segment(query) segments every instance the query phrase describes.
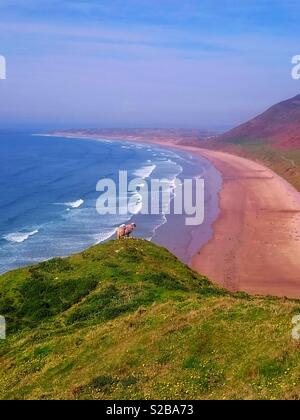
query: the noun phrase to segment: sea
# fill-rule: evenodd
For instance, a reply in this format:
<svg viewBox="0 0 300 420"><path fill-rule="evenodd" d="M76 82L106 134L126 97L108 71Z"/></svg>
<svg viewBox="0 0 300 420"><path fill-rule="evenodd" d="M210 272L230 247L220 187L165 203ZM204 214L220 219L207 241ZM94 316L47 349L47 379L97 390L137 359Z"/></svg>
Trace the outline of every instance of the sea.
<svg viewBox="0 0 300 420"><path fill-rule="evenodd" d="M140 215L141 205L139 198L129 215L111 214L101 215L97 212L96 203L100 193L95 189L99 180L107 178L114 180L117 185L120 170L127 171L129 181L137 177L146 181L155 178L169 180L171 189L176 178L193 177L206 177L206 215L202 235L194 244L194 249L189 249L189 255L200 245L208 240L212 233L212 225L218 215L218 193L221 187L221 176L207 160L202 160L189 153L156 146L103 139L98 140L78 138L54 137L28 132L0 132L0 273L49 259L56 256L67 256L114 237L116 229L119 225L132 221L137 222L136 236L159 243L178 253L178 257L188 263L189 256L182 251L187 249L184 243L188 238L183 234L179 235L173 232L174 226L179 225L177 221L164 213L163 208L158 215ZM174 236L168 233L168 220ZM174 187L170 195L171 199L176 195Z"/></svg>

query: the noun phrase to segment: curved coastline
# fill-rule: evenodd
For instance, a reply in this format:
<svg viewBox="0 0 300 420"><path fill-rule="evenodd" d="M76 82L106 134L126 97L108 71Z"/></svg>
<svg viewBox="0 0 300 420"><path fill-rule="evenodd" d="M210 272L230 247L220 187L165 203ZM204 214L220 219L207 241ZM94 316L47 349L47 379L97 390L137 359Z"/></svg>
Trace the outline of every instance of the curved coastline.
<svg viewBox="0 0 300 420"><path fill-rule="evenodd" d="M300 248L300 194L289 184L271 170L259 163L227 153L179 144L175 141L163 141L148 139L133 138L124 136L122 141L153 144L179 151L184 151L205 159L209 160L222 175L223 183L219 196L220 213L213 225L213 236L191 256L191 266L197 271L208 276L211 280L232 291L242 291L257 295L268 295L300 299L300 266L299 262ZM199 227L194 229L193 235L199 234ZM110 140L122 140L112 136Z"/></svg>
<svg viewBox="0 0 300 420"><path fill-rule="evenodd" d="M130 145L123 142L121 148L119 142L107 140L100 142L90 138L80 141L62 138L55 139L37 138L32 139L32 134L13 134L11 139L5 137L4 144L12 142L15 147L7 149L13 159L14 154L23 150L23 142L27 142L28 158L25 153L23 166L32 167L31 152L36 150L33 162L37 161L36 170L28 174L28 179L37 179L36 185L21 176L15 183L14 194L10 195L10 173L17 171L13 165L6 178L7 182L3 189L5 200L3 204L7 206L6 211L2 210L2 222L0 232L0 274L58 256L64 257L81 251L115 236L115 230L118 225L129 222L132 217L136 218L140 207L139 194L131 193L131 215L115 214L99 217L95 204L100 194L96 190L96 184L100 178L112 177L118 185L118 171L125 168L128 172L128 179L137 178L143 179L153 176L173 180L181 170L182 153L175 152L158 147L149 147L149 145ZM159 214L143 218L136 236L152 239L154 230L166 221ZM24 182L28 188L21 188ZM61 152L56 154L56 149ZM16 199L22 197L22 201ZM32 200L35 195L36 201Z"/></svg>
<svg viewBox="0 0 300 420"><path fill-rule="evenodd" d="M156 147L157 151L164 152L173 152L182 163L181 171L178 175L178 179L195 179L200 177L205 179L205 219L204 223L198 226L186 226L185 221L186 215L163 214L162 220L155 228L152 235L148 239L166 248L174 254L183 262L192 266L194 254L212 239L213 235L213 225L217 219L220 213L219 202L219 195L222 185L222 175L206 157L196 154L185 148L172 147L167 143L149 140L147 139L139 140L123 137L112 138L104 136L90 135L79 133L63 133L47 134L42 134L40 136L92 141L129 143L128 149L132 145L138 145L149 148L149 144ZM139 226L147 225L147 216L136 214L129 218ZM135 233L139 237L145 237L142 232ZM106 240L114 239L114 234Z"/></svg>

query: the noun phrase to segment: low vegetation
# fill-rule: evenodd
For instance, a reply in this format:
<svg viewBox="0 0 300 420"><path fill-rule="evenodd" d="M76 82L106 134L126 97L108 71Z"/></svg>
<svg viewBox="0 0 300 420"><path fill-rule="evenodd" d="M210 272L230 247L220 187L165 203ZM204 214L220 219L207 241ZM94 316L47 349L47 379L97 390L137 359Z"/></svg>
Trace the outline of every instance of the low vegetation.
<svg viewBox="0 0 300 420"><path fill-rule="evenodd" d="M212 142L212 147L206 142L205 147L221 150L257 161L268 167L285 179L299 191L300 191L300 148L286 149L272 145L272 143L262 139L254 140L246 140L241 138L225 142Z"/></svg>
<svg viewBox="0 0 300 420"><path fill-rule="evenodd" d="M147 241L137 240L112 241L93 247L84 252L65 259L56 258L38 265L14 271L0 277L0 314L6 317L9 336L0 342L0 399L189 399L300 399L300 343L291 339L291 318L300 312L300 302L283 299L252 297L245 294L232 294L217 287L185 266L167 251Z"/></svg>

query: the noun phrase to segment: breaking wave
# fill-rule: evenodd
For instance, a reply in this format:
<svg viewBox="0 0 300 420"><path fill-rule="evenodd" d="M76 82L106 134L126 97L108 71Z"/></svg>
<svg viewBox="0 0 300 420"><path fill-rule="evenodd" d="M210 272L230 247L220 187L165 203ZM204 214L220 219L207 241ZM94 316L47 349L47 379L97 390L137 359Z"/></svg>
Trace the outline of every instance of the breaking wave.
<svg viewBox="0 0 300 420"><path fill-rule="evenodd" d="M8 241L8 242L21 243L25 241L39 232L38 230L36 230L29 232L25 233L21 232L11 233L5 236L4 235L4 239Z"/></svg>

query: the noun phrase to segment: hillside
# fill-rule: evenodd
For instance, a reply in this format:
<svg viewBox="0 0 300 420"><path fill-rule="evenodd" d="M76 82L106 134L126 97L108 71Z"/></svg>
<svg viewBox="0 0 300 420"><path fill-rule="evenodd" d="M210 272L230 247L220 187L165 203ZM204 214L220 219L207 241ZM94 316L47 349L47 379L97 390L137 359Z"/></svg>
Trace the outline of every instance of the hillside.
<svg viewBox="0 0 300 420"><path fill-rule="evenodd" d="M284 178L296 188L300 192L300 94L292 98L274 105L262 114L243 124L211 140L205 140L198 144L206 148L225 151L255 160L259 161L272 169Z"/></svg>
<svg viewBox="0 0 300 420"><path fill-rule="evenodd" d="M93 247L83 253L64 259L56 259L0 276L0 313L6 316L8 324L8 339L0 342L0 399L129 399L170 398L207 399L300 398L299 376L300 372L300 344L291 339L291 318L300 312L300 302L270 298L250 297L244 294L232 294L216 287L181 263L169 252L147 241L130 240L117 242L113 241Z"/></svg>
<svg viewBox="0 0 300 420"><path fill-rule="evenodd" d="M244 142L253 140L256 141L259 139L267 141L273 145L282 148L292 149L296 148L300 148L300 95L296 96L273 106L260 115L228 132L220 136L218 140L224 142Z"/></svg>

